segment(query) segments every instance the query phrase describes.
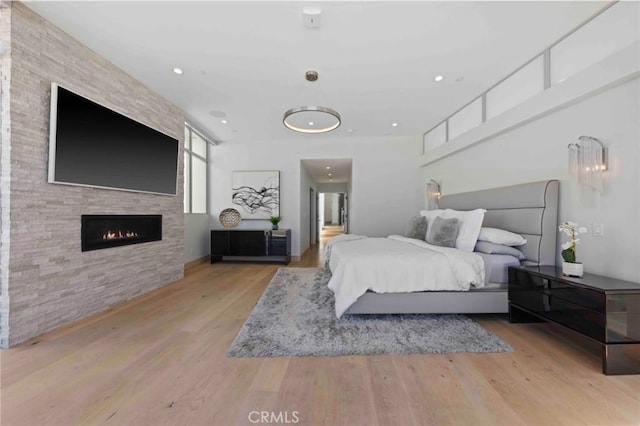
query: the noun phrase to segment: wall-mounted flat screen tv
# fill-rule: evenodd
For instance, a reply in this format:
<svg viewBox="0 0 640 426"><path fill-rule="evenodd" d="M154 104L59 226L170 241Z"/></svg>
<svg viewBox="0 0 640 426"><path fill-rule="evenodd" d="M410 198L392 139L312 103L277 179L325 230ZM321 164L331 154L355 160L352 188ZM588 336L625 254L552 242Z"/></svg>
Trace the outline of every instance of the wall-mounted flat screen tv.
<svg viewBox="0 0 640 426"><path fill-rule="evenodd" d="M177 181L179 140L160 132L53 83L51 95L51 109L48 182L55 183L172 195L177 194Z"/></svg>

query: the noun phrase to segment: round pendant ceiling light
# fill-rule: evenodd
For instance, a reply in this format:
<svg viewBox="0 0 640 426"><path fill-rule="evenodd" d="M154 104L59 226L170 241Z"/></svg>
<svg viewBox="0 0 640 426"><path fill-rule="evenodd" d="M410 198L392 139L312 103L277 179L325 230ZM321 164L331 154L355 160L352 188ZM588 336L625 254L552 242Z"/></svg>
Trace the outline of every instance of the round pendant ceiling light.
<svg viewBox="0 0 640 426"><path fill-rule="evenodd" d="M315 106L301 106L303 107L292 108L284 113L283 124L291 130L303 133L323 133L331 131L339 127L341 123L341 118L338 112L330 108Z"/></svg>
<svg viewBox="0 0 640 426"><path fill-rule="evenodd" d="M300 106L302 107L291 108L284 113L283 124L291 130L302 133L308 133L313 134L329 132L337 128L341 125L341 117L338 112L328 107L312 106ZM311 70L305 73L305 79L310 82L314 82L318 80L318 75L317 71Z"/></svg>

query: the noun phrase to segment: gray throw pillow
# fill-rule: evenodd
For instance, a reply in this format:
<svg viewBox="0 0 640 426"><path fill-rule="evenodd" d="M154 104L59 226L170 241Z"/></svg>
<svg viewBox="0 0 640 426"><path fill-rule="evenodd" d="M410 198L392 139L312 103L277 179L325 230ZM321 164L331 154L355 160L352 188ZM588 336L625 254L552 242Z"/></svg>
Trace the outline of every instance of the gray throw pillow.
<svg viewBox="0 0 640 426"><path fill-rule="evenodd" d="M526 257L523 252L522 252L516 248L506 245L498 244L485 241L477 241L474 251L483 253L488 254L495 254L510 255L515 257L521 260L526 260Z"/></svg>
<svg viewBox="0 0 640 426"><path fill-rule="evenodd" d="M433 245L448 247L455 247L456 239L458 234L459 222L457 218L444 219L440 217L436 217L429 228L427 234L426 242Z"/></svg>
<svg viewBox="0 0 640 426"><path fill-rule="evenodd" d="M405 233L405 237L418 239L424 241L426 237L427 225L427 218L423 216L415 216L410 219L408 227Z"/></svg>

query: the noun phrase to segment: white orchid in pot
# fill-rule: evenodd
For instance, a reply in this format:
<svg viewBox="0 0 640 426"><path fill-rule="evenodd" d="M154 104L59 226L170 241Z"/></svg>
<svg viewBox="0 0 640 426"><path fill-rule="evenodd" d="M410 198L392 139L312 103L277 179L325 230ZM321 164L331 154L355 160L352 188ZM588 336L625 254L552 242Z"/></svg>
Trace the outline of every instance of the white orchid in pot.
<svg viewBox="0 0 640 426"><path fill-rule="evenodd" d="M575 222L568 221L563 223L559 226L559 230L570 237L570 240L561 245L562 250L561 254L563 259L562 271L564 275L575 277L582 277L584 273L583 264L577 261L576 252L577 245L580 240L578 237L579 235L587 232L587 228L578 226Z"/></svg>

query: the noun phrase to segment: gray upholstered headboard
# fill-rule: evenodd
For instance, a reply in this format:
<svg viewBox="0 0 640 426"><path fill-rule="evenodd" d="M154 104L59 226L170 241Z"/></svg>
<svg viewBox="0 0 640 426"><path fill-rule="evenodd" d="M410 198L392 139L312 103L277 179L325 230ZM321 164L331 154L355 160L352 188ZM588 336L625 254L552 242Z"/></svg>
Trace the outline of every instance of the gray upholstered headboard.
<svg viewBox="0 0 640 426"><path fill-rule="evenodd" d="M552 265L556 263L556 240L558 232L557 224L558 208L559 180L548 180L492 189L442 196L439 202L439 208L443 209L468 210L483 208L487 210L482 226L504 229L524 236L528 242L525 246L519 248L527 255L527 264Z"/></svg>

